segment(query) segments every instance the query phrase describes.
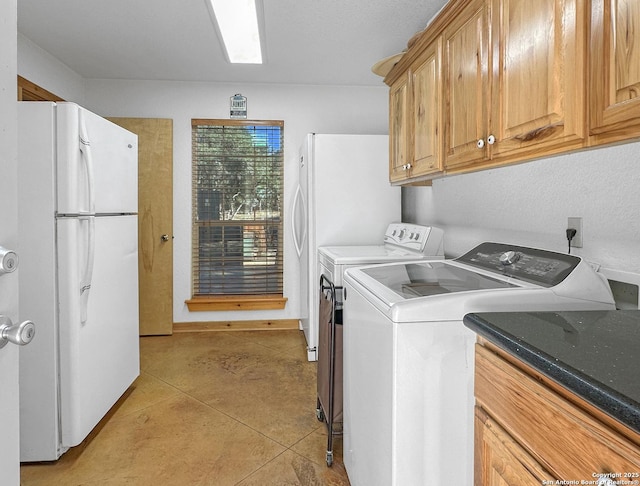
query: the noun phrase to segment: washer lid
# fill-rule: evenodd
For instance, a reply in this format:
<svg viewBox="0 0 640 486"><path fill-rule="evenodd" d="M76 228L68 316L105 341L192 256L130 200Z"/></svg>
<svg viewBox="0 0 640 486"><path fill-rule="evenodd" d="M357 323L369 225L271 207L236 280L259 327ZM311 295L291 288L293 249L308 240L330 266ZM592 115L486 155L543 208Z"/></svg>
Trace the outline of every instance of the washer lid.
<svg viewBox="0 0 640 486"><path fill-rule="evenodd" d="M370 267L359 269L364 278L359 278L355 271L352 276L366 286L376 287L370 289L390 305L398 301L437 295L493 289L501 289L518 287L518 285L443 261L434 262L418 262Z"/></svg>

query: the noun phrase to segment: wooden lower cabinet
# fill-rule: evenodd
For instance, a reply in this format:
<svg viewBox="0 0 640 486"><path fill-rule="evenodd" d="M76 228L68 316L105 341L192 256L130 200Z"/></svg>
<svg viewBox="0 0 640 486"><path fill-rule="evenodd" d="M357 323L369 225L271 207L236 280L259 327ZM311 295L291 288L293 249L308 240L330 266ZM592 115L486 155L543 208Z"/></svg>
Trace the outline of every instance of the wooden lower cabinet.
<svg viewBox="0 0 640 486"><path fill-rule="evenodd" d="M529 454L503 429L484 412L482 408L476 406L475 421L475 446L478 468L475 475L475 486L540 486L545 481L553 480L552 476L539 465L533 457Z"/></svg>
<svg viewBox="0 0 640 486"><path fill-rule="evenodd" d="M640 435L624 426L548 379L492 346L476 345L475 393L476 397L475 432L475 486L504 486L554 484L596 484L601 475L621 475L612 478L611 485L617 480L640 481L635 475L640 473Z"/></svg>

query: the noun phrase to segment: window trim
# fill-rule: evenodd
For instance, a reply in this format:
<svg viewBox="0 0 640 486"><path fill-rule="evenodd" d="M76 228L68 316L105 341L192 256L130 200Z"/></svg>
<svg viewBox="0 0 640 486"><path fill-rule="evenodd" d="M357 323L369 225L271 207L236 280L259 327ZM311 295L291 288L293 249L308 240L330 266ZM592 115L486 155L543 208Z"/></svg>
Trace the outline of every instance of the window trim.
<svg viewBox="0 0 640 486"><path fill-rule="evenodd" d="M262 310L281 310L285 308L288 298L284 296L284 281L282 294L228 295L217 295L194 296L185 300L189 312L216 311L239 311ZM193 118L191 122L192 131L194 126L203 125L246 126L279 126L284 129L284 120L257 120L235 119L213 119ZM284 234L284 217L282 217L281 230ZM284 180L284 155L283 157L282 177ZM282 275L284 280L284 254L282 261L283 266ZM194 272L193 260L191 260L191 271ZM190 280L193 284L193 274ZM284 207L280 210L284 214ZM192 216L191 225L194 225Z"/></svg>

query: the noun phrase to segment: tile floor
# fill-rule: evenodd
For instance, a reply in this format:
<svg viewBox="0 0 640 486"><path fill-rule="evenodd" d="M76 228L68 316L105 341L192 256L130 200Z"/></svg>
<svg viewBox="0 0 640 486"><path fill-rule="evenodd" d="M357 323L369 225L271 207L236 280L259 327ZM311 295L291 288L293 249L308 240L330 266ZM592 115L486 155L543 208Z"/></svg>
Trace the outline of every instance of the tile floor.
<svg viewBox="0 0 640 486"><path fill-rule="evenodd" d="M326 427L316 419L316 364L307 361L303 334L296 330L284 331L260 331L179 333L164 337L146 337L141 339L141 375L125 395L85 441L52 463L24 464L21 469L21 486L152 485L156 486L293 485L350 485L342 461L341 437L334 441L334 464L330 469L325 464Z"/></svg>

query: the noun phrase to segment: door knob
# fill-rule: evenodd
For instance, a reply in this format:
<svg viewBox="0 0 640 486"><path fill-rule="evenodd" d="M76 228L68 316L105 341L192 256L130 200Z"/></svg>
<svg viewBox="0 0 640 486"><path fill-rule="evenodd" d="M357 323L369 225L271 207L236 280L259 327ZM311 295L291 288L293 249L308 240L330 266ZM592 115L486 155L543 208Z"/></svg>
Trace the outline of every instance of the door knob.
<svg viewBox="0 0 640 486"><path fill-rule="evenodd" d="M17 345L25 345L30 343L35 335L35 326L33 322L28 320L18 324L14 325L10 318L6 316L0 315L0 348L4 347L9 341Z"/></svg>
<svg viewBox="0 0 640 486"><path fill-rule="evenodd" d="M165 234L164 233L161 237L161 241L164 242L170 241L168 240L170 239L169 235Z"/></svg>
<svg viewBox="0 0 640 486"><path fill-rule="evenodd" d="M6 273L12 273L17 269L18 265L18 258L15 252L0 246L0 275Z"/></svg>

